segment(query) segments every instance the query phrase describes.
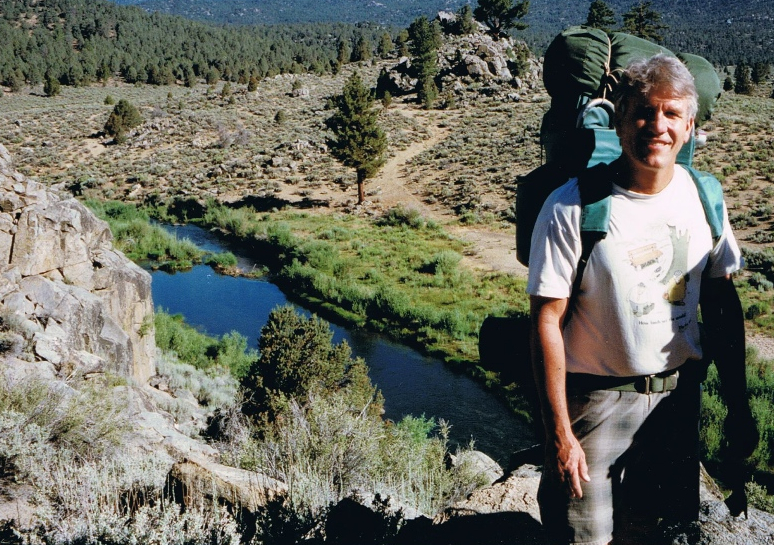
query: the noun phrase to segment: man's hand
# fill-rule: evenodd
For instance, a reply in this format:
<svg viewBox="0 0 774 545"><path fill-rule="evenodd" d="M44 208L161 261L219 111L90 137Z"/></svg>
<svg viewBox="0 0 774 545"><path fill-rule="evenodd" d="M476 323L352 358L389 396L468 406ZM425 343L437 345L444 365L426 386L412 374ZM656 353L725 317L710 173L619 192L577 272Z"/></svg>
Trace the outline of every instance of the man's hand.
<svg viewBox="0 0 774 545"><path fill-rule="evenodd" d="M566 485L569 495L576 498L582 497L581 481L590 482L585 454L580 444L573 433L567 405L566 386L566 370L562 327L569 299L553 299L531 296L532 337L531 342L534 374L541 403L542 415L546 433L547 463L554 459L554 470L560 482Z"/></svg>
<svg viewBox="0 0 774 545"><path fill-rule="evenodd" d="M585 454L579 442L573 435L561 441L555 439L553 447L555 451L555 465L554 469L559 477L560 482L564 483L572 498L582 498L581 480L585 482L590 482L590 478L586 461Z"/></svg>
<svg viewBox="0 0 774 545"><path fill-rule="evenodd" d="M743 403L735 410L730 410L724 422L724 434L727 440L729 456L736 460L743 460L748 458L753 454L759 443L759 434L756 422L751 412L747 403Z"/></svg>
<svg viewBox="0 0 774 545"><path fill-rule="evenodd" d="M701 308L706 334L707 348L715 363L720 377L721 392L729 411L724 426L724 432L728 442L728 454L735 460L744 460L752 454L757 446L759 438L756 424L750 409L746 382L744 321L741 303L730 275L724 277L704 280L701 295Z"/></svg>

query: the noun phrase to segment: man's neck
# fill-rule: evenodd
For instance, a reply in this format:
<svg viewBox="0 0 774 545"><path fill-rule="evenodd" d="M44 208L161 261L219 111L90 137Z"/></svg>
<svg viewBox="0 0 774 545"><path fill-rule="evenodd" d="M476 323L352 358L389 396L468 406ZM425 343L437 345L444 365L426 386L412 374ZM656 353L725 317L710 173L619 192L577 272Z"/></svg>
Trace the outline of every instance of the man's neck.
<svg viewBox="0 0 774 545"><path fill-rule="evenodd" d="M634 164L622 157L616 164L619 183L622 187L636 193L651 195L657 194L667 187L673 178L675 170L675 166L671 164L671 167L658 169L648 169L640 165Z"/></svg>

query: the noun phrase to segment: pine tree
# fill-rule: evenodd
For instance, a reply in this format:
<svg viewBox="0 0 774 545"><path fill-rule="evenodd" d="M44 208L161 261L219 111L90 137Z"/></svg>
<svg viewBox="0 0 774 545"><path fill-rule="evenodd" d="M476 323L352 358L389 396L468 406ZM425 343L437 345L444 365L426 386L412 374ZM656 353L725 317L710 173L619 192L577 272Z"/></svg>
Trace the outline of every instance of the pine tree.
<svg viewBox="0 0 774 545"><path fill-rule="evenodd" d="M765 82L769 74L770 70L770 64L763 62L755 62L752 67L751 77L754 84L758 85Z"/></svg>
<svg viewBox="0 0 774 545"><path fill-rule="evenodd" d="M464 4L457 13L458 28L460 35L465 35L474 33L476 29L476 25L473 16L473 11L469 4Z"/></svg>
<svg viewBox="0 0 774 545"><path fill-rule="evenodd" d="M123 143L126 139L126 132L131 129L143 123L143 119L135 106L125 99L121 99L116 105L110 115L104 127L105 132L109 135L114 136L116 143Z"/></svg>
<svg viewBox="0 0 774 545"><path fill-rule="evenodd" d="M603 0L592 0L585 25L590 27L599 29L610 35L613 26L617 24L616 23L615 13L611 7Z"/></svg>
<svg viewBox="0 0 774 545"><path fill-rule="evenodd" d="M478 5L474 11L474 15L477 20L484 23L489 26L492 35L497 36L512 28L516 30L523 30L527 28L527 24L519 20L528 13L529 5L529 0L524 0L518 1L514 4L514 0L479 0Z"/></svg>
<svg viewBox="0 0 774 545"><path fill-rule="evenodd" d="M737 94L750 95L753 91L753 83L751 77L751 68L743 61L739 61L737 64L734 75L735 84L734 87L734 92Z"/></svg>
<svg viewBox="0 0 774 545"><path fill-rule="evenodd" d="M351 59L352 62L356 62L367 61L372 58L372 48L371 43L365 35L360 35L352 52Z"/></svg>
<svg viewBox="0 0 774 545"><path fill-rule="evenodd" d="M380 58L384 59L388 58L394 49L394 45L391 37L389 33L385 32L381 37L377 49L377 53Z"/></svg>
<svg viewBox="0 0 774 545"><path fill-rule="evenodd" d="M50 72L46 72L45 79L43 90L45 95L51 97L59 95L61 91L61 87L60 83L57 78L53 76Z"/></svg>
<svg viewBox="0 0 774 545"><path fill-rule="evenodd" d="M398 52L398 57L408 57L410 53L408 46L409 35L407 29L402 29L399 33L396 39L396 48Z"/></svg>
<svg viewBox="0 0 774 545"><path fill-rule="evenodd" d="M362 204L365 199L364 185L366 180L374 176L385 162L384 155L387 145L386 135L377 123L378 112L373 109L374 97L371 91L363 83L358 73L354 73L347 81L341 94L332 99L332 103L336 110L332 116L326 120L326 126L334 134L327 142L332 155L344 165L355 169L357 177L358 195L358 204Z"/></svg>
<svg viewBox="0 0 774 545"><path fill-rule="evenodd" d="M338 45L337 56L337 63L339 67L350 61L349 60L351 55L349 45L347 41L341 40Z"/></svg>
<svg viewBox="0 0 774 545"><path fill-rule="evenodd" d="M410 26L408 30L410 41L410 51L412 55L412 64L417 74L418 81L417 86L417 100L429 109L437 97L438 90L434 80L438 72L437 61L437 50L440 45L441 33L436 22L430 23L424 15L416 19Z"/></svg>
<svg viewBox="0 0 774 545"><path fill-rule="evenodd" d="M661 22L662 17L660 13L654 10L650 1L646 2L642 1L633 6L630 10L623 15L623 31L653 42L662 43L664 38L662 33L669 27Z"/></svg>

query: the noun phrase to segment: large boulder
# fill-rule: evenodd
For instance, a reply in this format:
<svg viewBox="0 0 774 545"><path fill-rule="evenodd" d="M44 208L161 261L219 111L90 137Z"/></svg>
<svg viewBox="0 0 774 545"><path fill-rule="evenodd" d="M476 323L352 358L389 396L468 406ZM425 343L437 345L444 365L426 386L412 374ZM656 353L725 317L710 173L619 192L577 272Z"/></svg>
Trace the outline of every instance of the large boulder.
<svg viewBox="0 0 774 545"><path fill-rule="evenodd" d="M0 145L0 304L19 321L28 348L24 354L14 354L40 362L50 362L60 377L108 371L144 383L155 373L155 343L150 276L113 247L109 227L74 198L54 192L14 170L11 158L6 149Z"/></svg>
<svg viewBox="0 0 774 545"><path fill-rule="evenodd" d="M169 477L183 488L183 501L187 504L207 498L225 501L232 505L239 506L251 512L256 512L273 500L282 498L287 494L288 488L286 484L259 473L219 464L204 458L190 458L174 464Z"/></svg>

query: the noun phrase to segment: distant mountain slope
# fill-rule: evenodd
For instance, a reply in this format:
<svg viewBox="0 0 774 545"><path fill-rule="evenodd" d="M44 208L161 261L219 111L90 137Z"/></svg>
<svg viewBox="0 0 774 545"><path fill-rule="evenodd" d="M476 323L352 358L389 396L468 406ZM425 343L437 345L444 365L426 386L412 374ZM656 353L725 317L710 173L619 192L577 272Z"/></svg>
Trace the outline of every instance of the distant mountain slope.
<svg viewBox="0 0 774 545"><path fill-rule="evenodd" d="M456 11L466 2L477 6L477 0L293 0L133 0L114 0L118 3L138 5L149 11L159 11L204 21L232 24L263 24L332 21L351 22L373 21L385 25L405 27L419 15L432 17L440 10ZM653 7L663 15L663 20L671 28L665 44L669 48L703 54L717 64L730 64L742 59L774 63L774 0L652 0ZM565 27L585 22L590 0L530 0L530 13L525 20L531 25L522 35L539 55L553 36ZM609 4L618 16L619 24L623 15L636 0L609 0Z"/></svg>

